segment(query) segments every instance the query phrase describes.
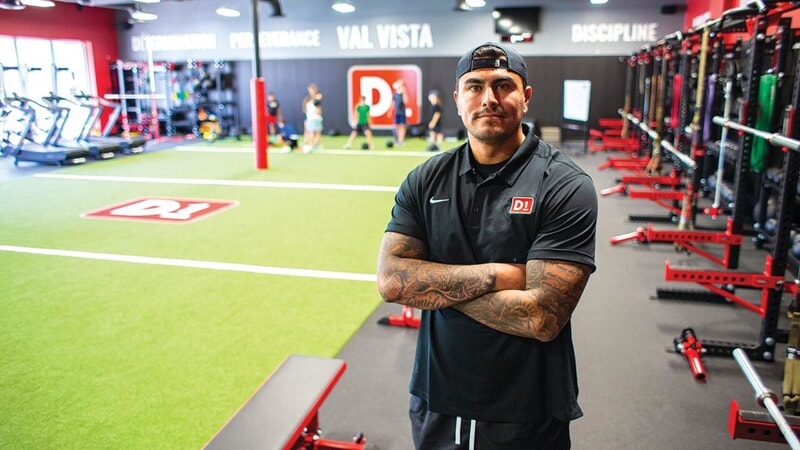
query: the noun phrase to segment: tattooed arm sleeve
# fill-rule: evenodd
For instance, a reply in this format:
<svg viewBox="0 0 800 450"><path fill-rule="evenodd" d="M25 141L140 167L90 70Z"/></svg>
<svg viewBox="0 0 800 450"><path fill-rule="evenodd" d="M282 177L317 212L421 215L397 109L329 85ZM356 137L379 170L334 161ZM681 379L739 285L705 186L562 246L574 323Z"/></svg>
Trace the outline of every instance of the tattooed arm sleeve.
<svg viewBox="0 0 800 450"><path fill-rule="evenodd" d="M523 289L526 277L524 266L517 264L492 263L473 265L454 265L435 263L426 261L427 255L423 241L400 233L386 232L381 246L378 263L378 290L385 302L407 305L420 309L433 310L447 307L472 300L492 291L504 289Z"/></svg>
<svg viewBox="0 0 800 450"><path fill-rule="evenodd" d="M529 260L527 264L527 275L526 288L522 290L508 290L489 293L472 302L456 304L454 307L479 322L491 328L510 334L545 341L553 340L569 320L587 283L591 270L588 266L577 263L552 260Z"/></svg>

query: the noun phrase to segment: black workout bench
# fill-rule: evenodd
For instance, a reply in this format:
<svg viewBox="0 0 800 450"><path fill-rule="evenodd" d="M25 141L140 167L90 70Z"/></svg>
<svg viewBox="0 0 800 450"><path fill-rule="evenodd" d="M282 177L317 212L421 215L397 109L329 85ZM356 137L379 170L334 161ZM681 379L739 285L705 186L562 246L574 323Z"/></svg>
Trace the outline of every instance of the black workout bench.
<svg viewBox="0 0 800 450"><path fill-rule="evenodd" d="M210 450L219 449L232 450L260 449L277 450L327 450L332 449L363 450L366 440L360 434L353 438L353 442L332 441L320 437L318 411L324 401L346 369L345 360L299 355L288 355L281 364L209 441L204 448Z"/></svg>

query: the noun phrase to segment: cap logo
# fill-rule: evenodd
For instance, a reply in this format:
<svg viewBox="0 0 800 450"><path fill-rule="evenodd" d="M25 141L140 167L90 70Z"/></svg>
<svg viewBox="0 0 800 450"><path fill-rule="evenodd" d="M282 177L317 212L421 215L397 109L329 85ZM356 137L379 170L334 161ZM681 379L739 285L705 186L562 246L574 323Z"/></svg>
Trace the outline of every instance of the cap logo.
<svg viewBox="0 0 800 450"><path fill-rule="evenodd" d="M475 70L482 69L495 69L504 68L519 75L522 79L523 85L527 84L527 68L524 58L515 50L502 44L493 42L486 42L463 55L458 62L456 69L456 78L457 82L465 73ZM479 51L485 48L493 48L484 52ZM481 56L476 55L477 52Z"/></svg>
<svg viewBox="0 0 800 450"><path fill-rule="evenodd" d="M488 68L508 68L509 66L507 60L499 59L500 58L495 59L480 58L476 59L473 59L471 63L470 69L473 70Z"/></svg>

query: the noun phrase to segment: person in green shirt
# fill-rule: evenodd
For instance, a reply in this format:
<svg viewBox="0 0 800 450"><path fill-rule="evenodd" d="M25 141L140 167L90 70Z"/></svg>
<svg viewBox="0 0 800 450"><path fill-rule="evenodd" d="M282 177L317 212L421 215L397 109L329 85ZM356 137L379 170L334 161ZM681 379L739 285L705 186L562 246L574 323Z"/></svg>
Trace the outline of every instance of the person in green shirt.
<svg viewBox="0 0 800 450"><path fill-rule="evenodd" d="M357 120L344 147L346 149L351 148L354 140L360 133L363 133L366 138L367 147L362 149L373 149L372 136L372 132L370 126L371 119L370 112L370 105L366 103L366 99L365 96L361 96L360 100L354 109Z"/></svg>

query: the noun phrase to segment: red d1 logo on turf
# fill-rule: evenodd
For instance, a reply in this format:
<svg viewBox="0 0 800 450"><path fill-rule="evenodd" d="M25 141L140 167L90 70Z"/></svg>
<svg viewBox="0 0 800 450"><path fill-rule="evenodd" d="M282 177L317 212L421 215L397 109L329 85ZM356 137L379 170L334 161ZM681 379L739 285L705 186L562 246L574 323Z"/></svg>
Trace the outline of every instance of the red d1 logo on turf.
<svg viewBox="0 0 800 450"><path fill-rule="evenodd" d="M233 201L163 198L141 198L85 214L82 217L145 221L169 223L189 223L234 206L238 203Z"/></svg>
<svg viewBox="0 0 800 450"><path fill-rule="evenodd" d="M360 101L361 96L365 96L366 102L370 107L371 127L375 129L390 129L394 127L394 111L392 103L392 98L394 93L393 84L399 80L404 80L409 100L406 106L407 124L412 125L421 123L422 97L422 76L421 69L416 65L365 65L363 66L351 66L348 72L348 116L350 125L355 123L354 109Z"/></svg>
<svg viewBox="0 0 800 450"><path fill-rule="evenodd" d="M534 199L531 197L513 197L511 206L510 211L511 214L531 214L533 209Z"/></svg>

